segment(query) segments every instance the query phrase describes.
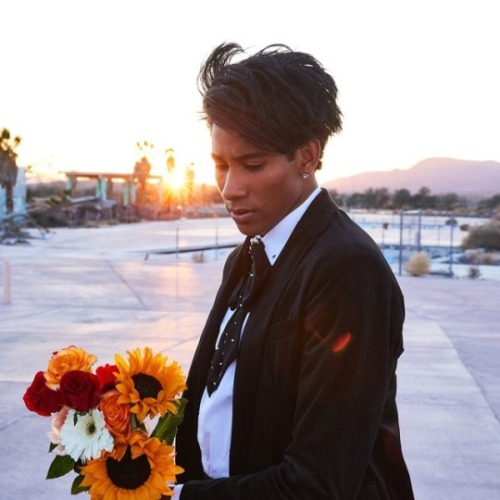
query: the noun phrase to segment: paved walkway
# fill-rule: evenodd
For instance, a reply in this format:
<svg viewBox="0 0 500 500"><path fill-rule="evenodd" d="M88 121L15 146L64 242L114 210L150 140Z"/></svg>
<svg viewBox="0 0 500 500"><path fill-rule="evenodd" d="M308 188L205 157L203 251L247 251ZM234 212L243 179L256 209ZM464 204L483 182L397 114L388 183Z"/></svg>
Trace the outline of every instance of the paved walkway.
<svg viewBox="0 0 500 500"><path fill-rule="evenodd" d="M71 344L80 345L96 355L100 362L112 362L114 353L146 345L179 361L187 373L195 345L217 287L227 251L168 254L156 252L188 246L235 243L241 239L229 219L172 222L154 222L94 229L57 229L43 237L35 232L28 245L0 246L0 400L2 411L0 426L0 482L2 499L69 499L71 476L47 482L44 478L52 457L47 452L50 421L27 411L21 397L36 371L44 369L51 352ZM455 279L433 277L417 278L399 277L406 298L405 351L399 366L399 402L403 443L417 498L421 500L497 500L500 496L500 281ZM11 282L10 293L1 287L9 273Z"/></svg>

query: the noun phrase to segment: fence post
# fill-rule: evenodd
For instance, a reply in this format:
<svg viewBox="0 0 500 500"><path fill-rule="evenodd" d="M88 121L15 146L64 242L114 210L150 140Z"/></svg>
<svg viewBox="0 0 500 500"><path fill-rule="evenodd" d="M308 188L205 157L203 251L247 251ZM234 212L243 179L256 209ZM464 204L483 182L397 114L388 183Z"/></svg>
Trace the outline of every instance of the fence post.
<svg viewBox="0 0 500 500"><path fill-rule="evenodd" d="M421 244L421 240L422 220L422 210L421 208L418 212L418 224L417 243L417 251L420 252L422 248Z"/></svg>
<svg viewBox="0 0 500 500"><path fill-rule="evenodd" d="M450 233L449 254L449 276L453 278L453 234L454 228L457 223L456 219L452 216L445 222L450 224Z"/></svg>

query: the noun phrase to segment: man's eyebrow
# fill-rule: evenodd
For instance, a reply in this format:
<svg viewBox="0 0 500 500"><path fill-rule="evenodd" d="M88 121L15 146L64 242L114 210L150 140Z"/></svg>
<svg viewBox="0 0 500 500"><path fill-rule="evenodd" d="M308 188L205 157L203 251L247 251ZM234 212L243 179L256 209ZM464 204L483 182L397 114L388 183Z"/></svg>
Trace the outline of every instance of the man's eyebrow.
<svg viewBox="0 0 500 500"><path fill-rule="evenodd" d="M265 157L270 155L273 153L268 153L263 151L261 152L256 152L248 153L237 156L233 158L232 159L236 161L245 161L257 158ZM212 152L211 156L213 160L220 161L224 161L224 159L220 156Z"/></svg>

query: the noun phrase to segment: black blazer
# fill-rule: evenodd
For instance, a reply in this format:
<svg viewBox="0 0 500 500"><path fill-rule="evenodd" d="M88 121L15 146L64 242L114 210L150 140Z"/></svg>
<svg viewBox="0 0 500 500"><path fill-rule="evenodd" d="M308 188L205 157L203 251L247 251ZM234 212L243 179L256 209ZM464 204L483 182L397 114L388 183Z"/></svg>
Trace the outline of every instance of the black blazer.
<svg viewBox="0 0 500 500"><path fill-rule="evenodd" d="M196 435L199 406L221 321L227 309L227 300L238 280L239 263L248 240L227 258L222 282L193 359L184 396L188 399L185 418L177 434L177 463L187 471L178 478L184 485L180 500L199 499L312 499L370 500L387 499L409 500L414 497L401 449L396 401L396 364L403 350L402 337L405 302L393 273L373 240L340 209L323 189L304 214L276 262L261 297L252 308L242 340L235 373L232 436L230 458L230 477L215 480L205 479Z"/></svg>

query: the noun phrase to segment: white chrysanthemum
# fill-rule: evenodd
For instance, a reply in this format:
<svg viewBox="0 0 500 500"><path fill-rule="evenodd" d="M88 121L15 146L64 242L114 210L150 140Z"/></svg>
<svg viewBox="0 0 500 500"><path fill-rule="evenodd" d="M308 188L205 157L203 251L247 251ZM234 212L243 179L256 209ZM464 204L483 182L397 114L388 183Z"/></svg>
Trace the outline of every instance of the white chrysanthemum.
<svg viewBox="0 0 500 500"><path fill-rule="evenodd" d="M114 442L111 435L105 426L105 420L103 414L98 409L94 409L82 415L71 409L68 414L60 430L60 440L66 451L76 462L79 459L83 461L100 458L103 450L110 452L113 450Z"/></svg>

